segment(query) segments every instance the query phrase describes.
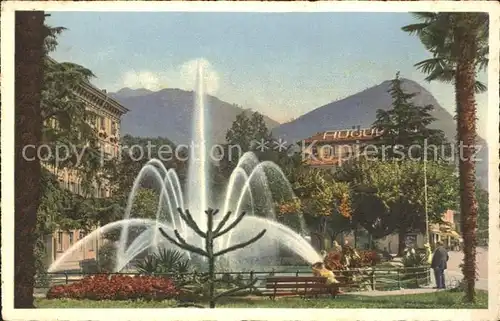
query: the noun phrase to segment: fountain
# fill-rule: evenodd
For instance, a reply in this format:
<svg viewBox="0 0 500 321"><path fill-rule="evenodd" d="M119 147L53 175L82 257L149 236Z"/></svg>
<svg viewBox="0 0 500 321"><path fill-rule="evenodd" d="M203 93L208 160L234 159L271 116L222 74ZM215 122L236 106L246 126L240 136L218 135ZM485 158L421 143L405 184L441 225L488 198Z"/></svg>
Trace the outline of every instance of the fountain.
<svg viewBox="0 0 500 321"><path fill-rule="evenodd" d="M201 229L206 228L206 217L204 211L209 207L221 209L222 213L232 211L228 224L243 210L249 212L236 228L217 240L216 248L224 248L246 240L265 228L267 232L261 239L247 247L230 254L227 261L231 270L247 270L255 268L264 268L278 264L279 248L285 248L299 256L309 265L322 260L321 257L303 236L307 233L303 218L298 216L298 222L294 229L278 222L274 210L276 193L281 200L290 199L294 197L290 184L281 170L276 164L268 161L260 162L252 152L243 153L229 179L225 194L219 205L213 195L208 195L210 188L208 184L210 161L208 157L207 103L205 99L204 77L202 65L198 65L195 93L195 110L193 124L193 148L190 152L186 193L182 191L180 181L175 170L166 168L160 160L152 159L138 173L128 198L127 206L122 220L110 223L97 229L71 247L49 267L49 272L58 271L64 262L85 243L92 241L101 234L119 228L121 232L117 247L117 254L115 271L122 271L138 254L147 250L155 251L162 247L179 249L159 234L160 227L172 236L175 229L190 243L203 246L203 240L187 226L177 213L177 209L189 209ZM155 183L160 195L155 220L132 217L132 207L136 196L145 178L150 178ZM143 231L129 241L129 227L141 227ZM185 254L191 258L190 253Z"/></svg>

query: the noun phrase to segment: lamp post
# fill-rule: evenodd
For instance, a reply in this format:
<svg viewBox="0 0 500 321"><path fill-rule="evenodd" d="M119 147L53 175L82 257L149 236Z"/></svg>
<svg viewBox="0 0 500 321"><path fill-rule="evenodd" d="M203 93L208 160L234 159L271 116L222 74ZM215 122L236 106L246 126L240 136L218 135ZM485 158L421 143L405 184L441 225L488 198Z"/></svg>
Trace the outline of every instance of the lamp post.
<svg viewBox="0 0 500 321"><path fill-rule="evenodd" d="M423 167L424 173L424 207L425 213L426 233L426 240L429 245L430 245L429 221L428 216L428 206L427 185L427 165L426 167L427 159L427 139L425 140L424 149L424 163Z"/></svg>

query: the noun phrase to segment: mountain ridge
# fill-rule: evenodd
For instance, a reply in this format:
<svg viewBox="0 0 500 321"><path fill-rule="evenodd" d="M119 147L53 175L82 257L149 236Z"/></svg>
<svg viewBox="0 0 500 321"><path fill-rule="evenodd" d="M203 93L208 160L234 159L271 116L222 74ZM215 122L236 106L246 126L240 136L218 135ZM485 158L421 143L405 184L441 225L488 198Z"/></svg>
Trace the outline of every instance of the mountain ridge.
<svg viewBox="0 0 500 321"><path fill-rule="evenodd" d="M121 119L121 131L125 134L142 137L166 137L178 144L191 143L191 133L194 105L194 92L175 88L169 88L153 91L144 88L134 89L125 87L115 92L108 93L111 97L130 110ZM212 135L210 138L213 143L224 143L226 132L231 126L237 115L243 112L249 114L253 112L250 108L246 108L226 102L212 95L207 95L206 101L210 109L207 123L211 125L210 131ZM264 115L264 120L269 129L276 127L280 123Z"/></svg>
<svg viewBox="0 0 500 321"><path fill-rule="evenodd" d="M376 109L387 110L391 108L392 98L388 92L392 80L386 80L381 83L344 98L337 100L314 109L290 122L281 124L272 130L274 136L288 142L296 142L312 136L317 133L332 130L348 129L357 126L364 128L371 127L376 118ZM442 107L431 93L424 87L415 81L402 77L402 87L405 92L416 94L412 101L419 106L433 105L434 109L431 113L436 120L428 127L442 130L450 143L456 141L456 123L452 114ZM477 144L484 146L477 156L482 161L477 163L476 171L482 185L487 187L488 169L488 147L486 141L478 135Z"/></svg>
<svg viewBox="0 0 500 321"><path fill-rule="evenodd" d="M194 103L194 92L177 89L165 89L154 91L143 88L139 89L123 88L109 95L131 110L122 117L122 132L133 136L150 137L167 137L175 143L187 143L191 141L192 114ZM387 110L391 108L392 100L388 91L392 80L387 80L361 91L318 107L288 122L280 124L276 121L264 115L266 124L276 138L280 138L289 143L296 142L310 137L319 132L352 128L353 126L370 127L375 120L377 108ZM433 105L434 109L431 114L437 119L429 127L442 129L447 139L451 142L455 141L456 133L456 123L452 114L442 107L428 90L417 82L406 78L401 78L404 92L417 94L412 100L416 105ZM212 143L225 143L225 135L238 114L242 112L251 113L251 109L226 102L214 96L208 96L207 100L210 110L209 120ZM487 168L488 152L486 141L478 135L478 144L485 146L477 155L483 160L477 164L477 174L483 186L487 186L488 172Z"/></svg>

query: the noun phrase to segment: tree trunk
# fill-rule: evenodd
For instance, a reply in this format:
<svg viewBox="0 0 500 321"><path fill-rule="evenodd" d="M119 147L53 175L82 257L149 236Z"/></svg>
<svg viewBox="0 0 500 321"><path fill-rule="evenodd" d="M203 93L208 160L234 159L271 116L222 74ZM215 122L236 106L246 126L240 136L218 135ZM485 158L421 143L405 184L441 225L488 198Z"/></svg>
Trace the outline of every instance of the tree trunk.
<svg viewBox="0 0 500 321"><path fill-rule="evenodd" d="M406 235L406 230L402 228L399 230L398 237L398 256L400 256L400 257L404 255L404 251L406 247L405 239Z"/></svg>
<svg viewBox="0 0 500 321"><path fill-rule="evenodd" d="M464 263L462 269L466 286L466 294L465 298L467 302L473 302L475 298L476 256L476 232L478 207L475 195L475 163L474 159L476 138L476 111L474 86L475 82L475 74L476 34L472 29L473 24L468 22L472 14L464 14L463 23L455 29L455 36L458 56L455 79L455 84L457 111L457 138L459 146L459 169L461 224L464 242Z"/></svg>
<svg viewBox="0 0 500 321"><path fill-rule="evenodd" d="M42 131L41 110L40 105L43 76L44 40L44 11L27 11L25 12L16 12L15 27L15 147L15 210L14 277L14 308L33 308L33 291L35 271L35 265L34 248L36 239L35 232L40 193L41 166L34 149L28 149L23 157L23 146L40 146Z"/></svg>

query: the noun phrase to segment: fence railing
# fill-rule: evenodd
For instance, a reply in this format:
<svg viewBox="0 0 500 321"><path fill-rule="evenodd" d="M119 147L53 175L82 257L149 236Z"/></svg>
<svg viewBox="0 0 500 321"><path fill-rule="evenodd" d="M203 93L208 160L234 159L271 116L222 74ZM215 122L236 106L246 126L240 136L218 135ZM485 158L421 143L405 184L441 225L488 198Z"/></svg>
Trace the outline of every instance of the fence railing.
<svg viewBox="0 0 500 321"><path fill-rule="evenodd" d="M416 288L430 284L430 271L429 267L402 267L400 268L374 268L356 269L333 271L336 276L354 276L354 282L360 284L364 285L366 289L377 290L386 290L404 288ZM236 280L244 282L247 281L259 280L253 288L258 289L264 287L266 278L270 276L312 276L312 271L295 270L295 271L242 271L236 272L232 271L215 273L218 281L222 284L232 284ZM44 275L36 277L36 288L47 288L56 285L68 284L80 280L85 276L100 275L104 274L109 275L125 275L134 276L147 274L135 272L97 273L69 272L48 272ZM154 276L172 277L202 275L203 273L155 273Z"/></svg>

